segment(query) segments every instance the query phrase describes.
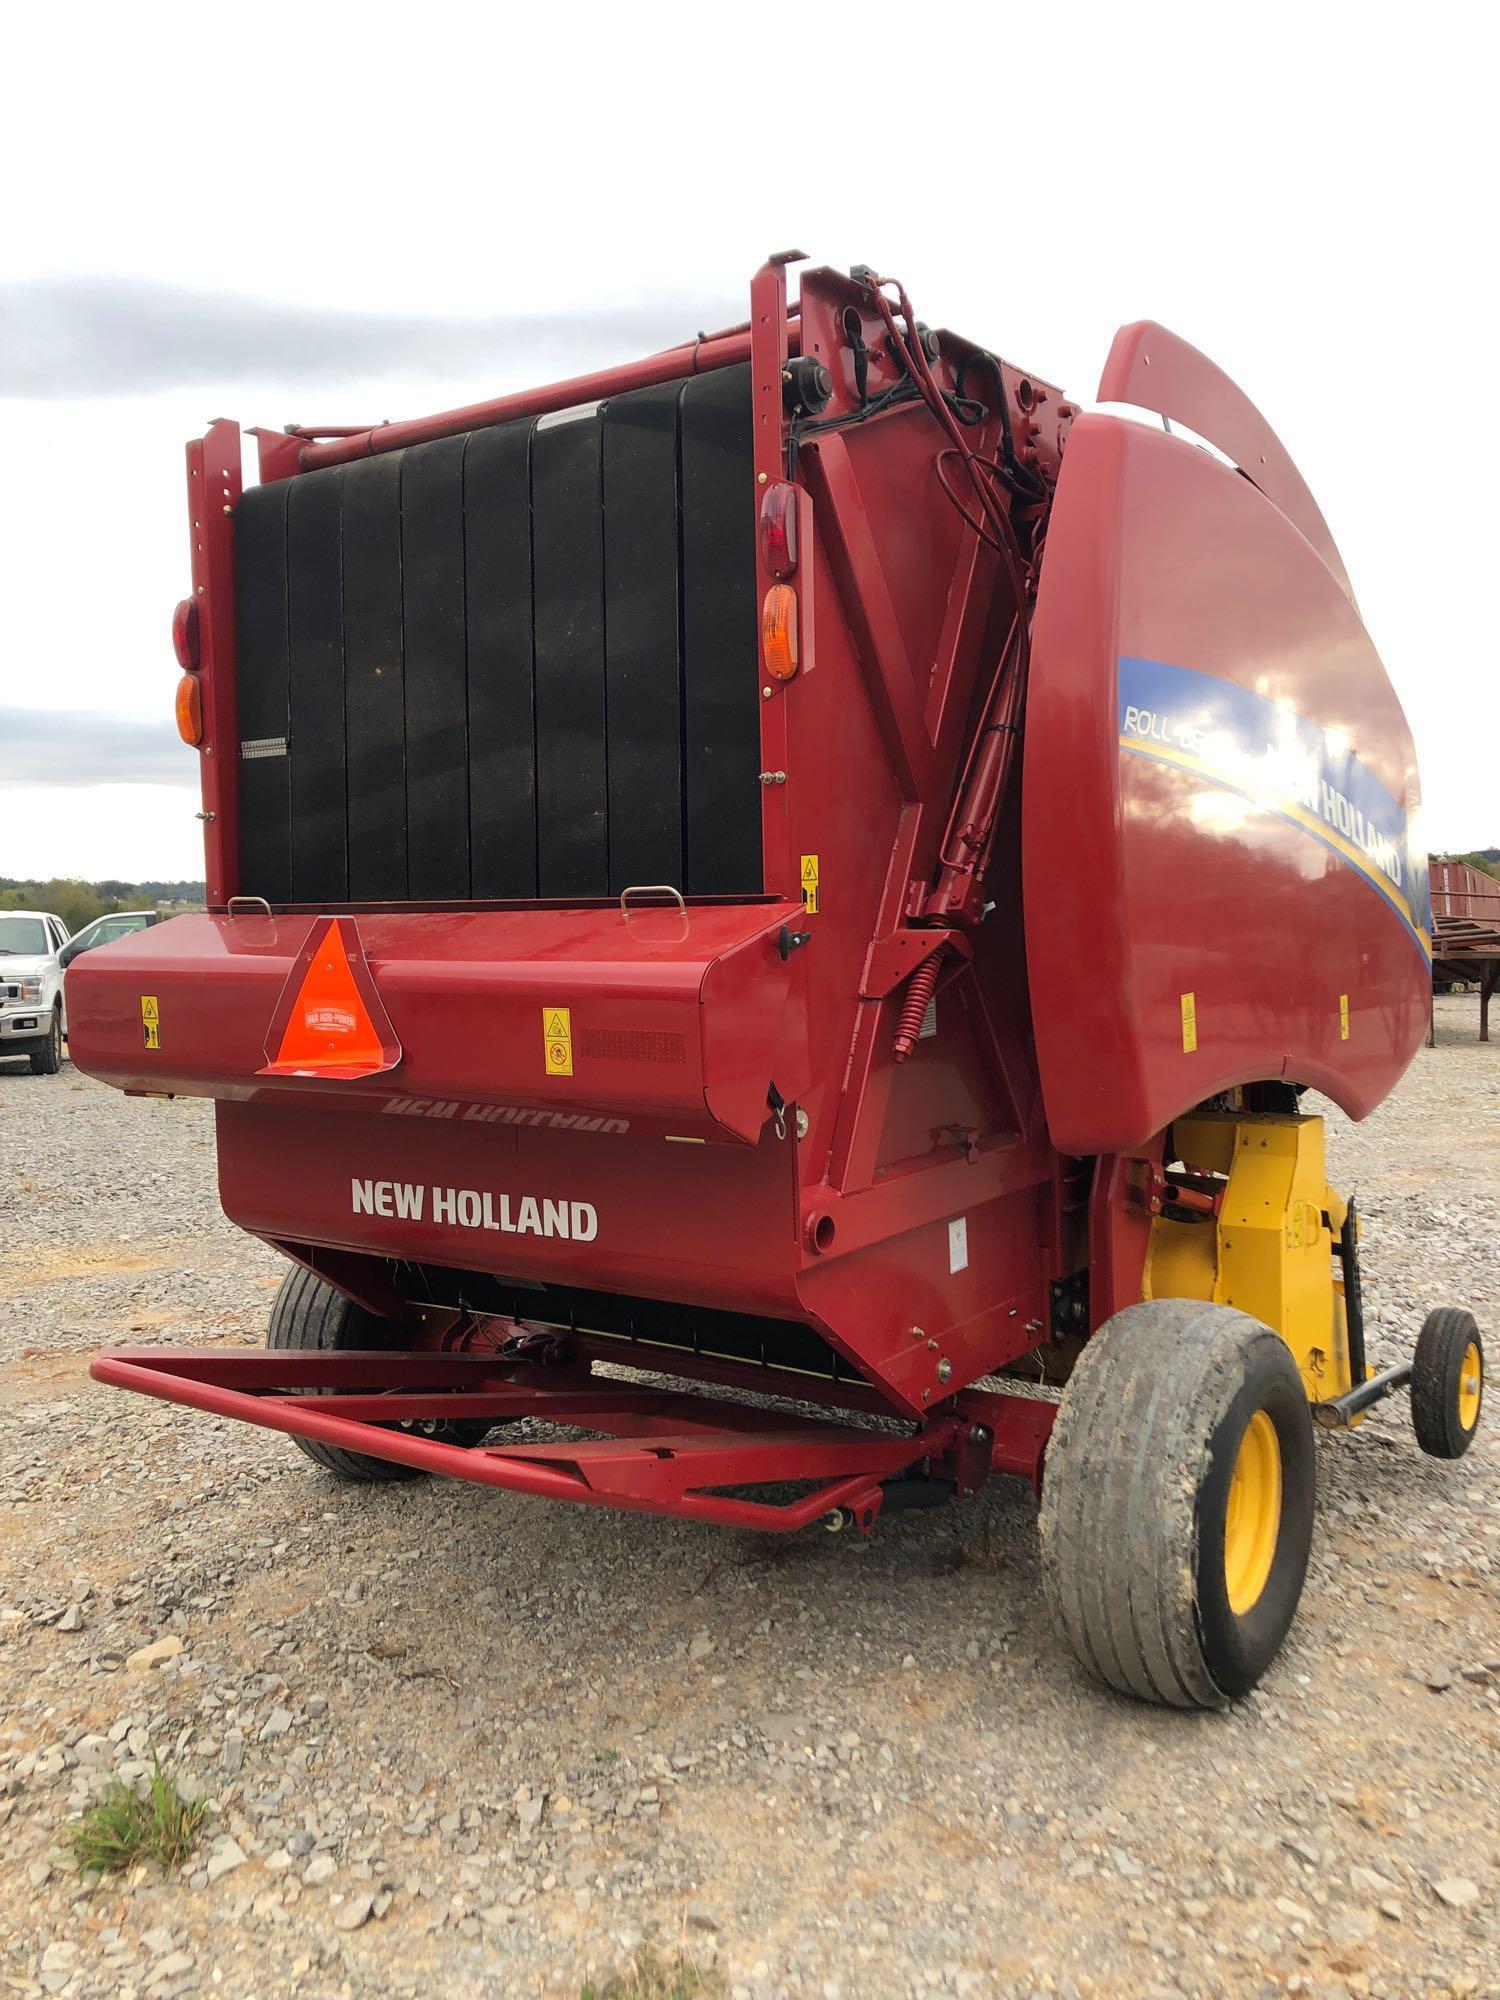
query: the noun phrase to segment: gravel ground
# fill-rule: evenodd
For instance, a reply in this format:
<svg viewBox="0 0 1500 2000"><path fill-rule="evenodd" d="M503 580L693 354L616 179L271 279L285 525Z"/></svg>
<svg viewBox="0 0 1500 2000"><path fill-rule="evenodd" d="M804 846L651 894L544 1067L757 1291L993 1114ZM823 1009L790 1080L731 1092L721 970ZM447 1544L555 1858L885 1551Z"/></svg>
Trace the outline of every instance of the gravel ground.
<svg viewBox="0 0 1500 2000"><path fill-rule="evenodd" d="M0 1982L26 1995L566 1995L626 1964L644 1940L689 1953L716 1989L742 1996L863 1996L1500 1995L1500 1425L1454 1467L1418 1454L1403 1399L1384 1405L1356 1436L1319 1442L1320 1523L1305 1606L1283 1656L1254 1697L1223 1714L1187 1718L1116 1701L1079 1677L1054 1634L1039 1586L1033 1505L1001 1479L966 1506L884 1522L876 1535L777 1540L532 1501L454 1484L361 1489L334 1484L278 1436L95 1388L84 1371L101 1344L260 1342L281 1265L218 1214L208 1106L122 1099L66 1068L54 1079L0 1070L3 1451L0 1455ZM1471 996L1439 1001L1437 1046L1363 1127L1331 1115L1331 1170L1363 1202L1372 1361L1398 1359L1430 1305L1468 1301L1491 1328L1500 1281L1500 1046L1479 1046ZM154 1750L210 1803L201 1853L180 1873L82 1881L58 1849L65 1825L112 1772L139 1775Z"/></svg>

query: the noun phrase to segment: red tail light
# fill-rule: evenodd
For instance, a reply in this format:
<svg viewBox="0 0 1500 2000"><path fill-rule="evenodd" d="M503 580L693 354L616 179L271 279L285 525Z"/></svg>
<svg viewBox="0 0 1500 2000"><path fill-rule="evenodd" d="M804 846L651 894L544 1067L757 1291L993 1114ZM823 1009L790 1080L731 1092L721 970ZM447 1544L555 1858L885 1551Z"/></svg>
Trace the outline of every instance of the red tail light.
<svg viewBox="0 0 1500 2000"><path fill-rule="evenodd" d="M760 514L763 560L770 574L782 582L788 579L796 572L798 557L797 487L787 483L777 483L767 487L762 499Z"/></svg>
<svg viewBox="0 0 1500 2000"><path fill-rule="evenodd" d="M185 599L176 606L172 622L172 643L177 662L185 673L197 670L200 658L198 605L194 599Z"/></svg>

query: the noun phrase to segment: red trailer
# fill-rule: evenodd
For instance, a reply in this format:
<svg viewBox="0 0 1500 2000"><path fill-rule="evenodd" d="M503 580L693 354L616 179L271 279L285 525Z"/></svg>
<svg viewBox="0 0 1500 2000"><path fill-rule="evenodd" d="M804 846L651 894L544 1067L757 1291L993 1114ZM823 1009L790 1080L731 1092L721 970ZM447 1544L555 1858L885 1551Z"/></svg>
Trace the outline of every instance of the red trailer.
<svg viewBox="0 0 1500 2000"><path fill-rule="evenodd" d="M1308 1085L1362 1117L1397 1083L1428 1025L1430 918L1411 739L1316 503L1258 411L1203 355L1150 322L1117 336L1099 394L1164 420L1082 412L1061 390L918 318L902 287L864 268L805 272L796 306L779 256L754 276L748 322L634 365L410 423L258 433L260 482L242 490L237 426L219 422L188 449L193 589L175 617L181 729L200 754L209 905L79 963L69 984L75 1060L125 1092L214 1098L224 1210L291 1260L265 1352L151 1349L100 1356L99 1380L284 1430L333 1473L374 1480L436 1471L524 1493L756 1528L873 1527L882 1511L970 1494L996 1472L1039 1489L1045 1567L1065 1632L1083 1663L1117 1689L1185 1707L1232 1699L1263 1673L1295 1613L1311 1540L1314 1423L1342 1427L1407 1381L1420 1443L1455 1457L1479 1421L1483 1347L1467 1311L1433 1313L1408 1364L1373 1375L1364 1360L1356 1216L1325 1179L1322 1120L1298 1109Z"/></svg>
<svg viewBox="0 0 1500 2000"><path fill-rule="evenodd" d="M1489 1005L1500 979L1500 881L1477 866L1455 858L1437 857L1431 867L1431 895L1434 914L1433 947L1434 991L1450 991L1456 984L1472 982L1479 987L1479 1040L1489 1041ZM1428 1041L1435 1041L1435 1020Z"/></svg>

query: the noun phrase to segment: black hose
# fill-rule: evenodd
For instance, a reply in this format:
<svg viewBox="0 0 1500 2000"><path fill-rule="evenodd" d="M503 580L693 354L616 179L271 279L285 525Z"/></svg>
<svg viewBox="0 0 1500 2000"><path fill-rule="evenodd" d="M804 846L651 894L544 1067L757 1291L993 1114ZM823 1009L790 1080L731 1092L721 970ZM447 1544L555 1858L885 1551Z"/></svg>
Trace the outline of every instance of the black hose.
<svg viewBox="0 0 1500 2000"><path fill-rule="evenodd" d="M1016 453L1003 372L997 358L986 350L977 350L961 357L956 376L956 387L959 397L963 395L965 378L970 362L976 359L989 366L994 375L997 393L997 414L1001 427L1001 461L1015 482L1033 498L1045 497L1045 483L1035 471L1021 462Z"/></svg>

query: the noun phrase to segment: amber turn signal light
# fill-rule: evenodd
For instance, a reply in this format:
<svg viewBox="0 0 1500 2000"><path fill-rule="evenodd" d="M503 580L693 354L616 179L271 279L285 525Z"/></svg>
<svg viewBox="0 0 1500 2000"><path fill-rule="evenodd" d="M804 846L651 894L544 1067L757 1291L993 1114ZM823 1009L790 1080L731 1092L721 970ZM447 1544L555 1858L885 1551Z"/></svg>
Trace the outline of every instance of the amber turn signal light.
<svg viewBox="0 0 1500 2000"><path fill-rule="evenodd" d="M198 678L190 673L185 673L179 682L176 695L176 719L179 733L185 743L194 747L200 744L203 732L201 690Z"/></svg>
<svg viewBox="0 0 1500 2000"><path fill-rule="evenodd" d="M788 584L778 583L769 588L763 603L761 628L763 656L766 672L774 680L787 682L797 673L799 664L798 637L798 609L796 594Z"/></svg>

